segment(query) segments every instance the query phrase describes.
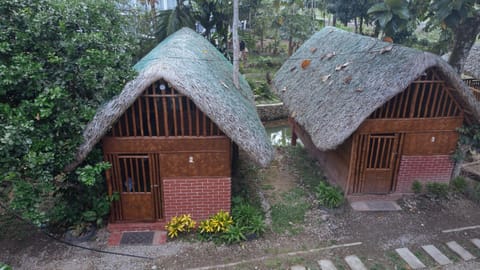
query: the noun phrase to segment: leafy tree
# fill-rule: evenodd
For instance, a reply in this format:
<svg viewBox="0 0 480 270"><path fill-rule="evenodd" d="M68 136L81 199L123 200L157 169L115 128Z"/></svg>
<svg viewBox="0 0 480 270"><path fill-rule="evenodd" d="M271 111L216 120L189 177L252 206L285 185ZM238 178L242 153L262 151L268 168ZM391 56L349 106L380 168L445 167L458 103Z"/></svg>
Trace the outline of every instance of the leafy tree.
<svg viewBox="0 0 480 270"><path fill-rule="evenodd" d="M82 221L82 212L93 211L104 191L104 184L101 180L101 171L107 167L104 163L98 163L102 156L97 149L77 172L66 173L63 168L73 161L76 150L82 139L82 129L93 116L97 107L120 91L133 74L131 53L134 48L129 34L124 29L127 24L114 2L106 0L85 0L79 1L57 0L4 0L0 7L0 184L7 187L10 206L37 223L61 223L65 225Z"/></svg>
<svg viewBox="0 0 480 270"><path fill-rule="evenodd" d="M480 32L480 0L457 0L453 1L449 0L433 0L429 9L430 11L428 15L434 23L440 24L443 29L447 29L447 28L453 32L453 41L452 52L449 59L449 62L460 74L463 69L464 64L471 48Z"/></svg>
<svg viewBox="0 0 480 270"><path fill-rule="evenodd" d="M409 8L409 3L405 0L385 0L384 2L378 3L369 8L368 13L376 24L383 32L385 36L393 38L394 42L401 43L414 31L416 24L414 18L413 20Z"/></svg>

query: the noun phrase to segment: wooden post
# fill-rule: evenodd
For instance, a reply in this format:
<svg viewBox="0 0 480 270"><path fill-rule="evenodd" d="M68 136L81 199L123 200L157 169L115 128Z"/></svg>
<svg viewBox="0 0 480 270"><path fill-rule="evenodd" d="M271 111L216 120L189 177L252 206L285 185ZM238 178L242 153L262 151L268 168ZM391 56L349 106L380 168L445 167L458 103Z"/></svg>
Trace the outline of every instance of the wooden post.
<svg viewBox="0 0 480 270"><path fill-rule="evenodd" d="M239 89L239 50L238 29L238 0L233 0L233 22L232 26L233 48L233 81L236 88Z"/></svg>

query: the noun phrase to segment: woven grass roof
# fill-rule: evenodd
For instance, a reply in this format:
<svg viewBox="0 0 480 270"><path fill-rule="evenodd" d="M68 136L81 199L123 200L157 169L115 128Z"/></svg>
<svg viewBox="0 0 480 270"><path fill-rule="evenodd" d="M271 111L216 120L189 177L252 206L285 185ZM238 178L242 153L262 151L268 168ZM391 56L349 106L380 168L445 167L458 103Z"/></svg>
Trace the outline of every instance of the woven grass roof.
<svg viewBox="0 0 480 270"><path fill-rule="evenodd" d="M66 170L71 170L80 164L92 149L113 125L144 91L151 84L161 79L166 81L179 92L188 97L230 138L255 161L262 166L267 166L273 157L273 148L268 139L264 128L257 114L252 91L244 78L240 75L240 90L234 86L232 77L233 67L216 48L211 45L207 40L190 29L184 28L168 37L137 63L134 67L139 73L135 79L126 84L122 92L98 110L92 121L85 127L83 135L84 141L78 150L75 162L67 167Z"/></svg>
<svg viewBox="0 0 480 270"><path fill-rule="evenodd" d="M475 78L480 79L480 44L474 44L471 49L465 63L464 68L464 73Z"/></svg>
<svg viewBox="0 0 480 270"><path fill-rule="evenodd" d="M326 27L315 34L300 47L284 64L276 74L274 80L275 91L279 94L292 116L310 135L315 145L322 151L334 149L348 138L370 114L389 100L407 88L407 86L429 68L436 67L451 86L455 89L452 93L458 102L464 109L469 119L477 122L480 117L480 106L468 89L451 67L439 57L433 54L384 42L376 39L348 32L332 27Z"/></svg>

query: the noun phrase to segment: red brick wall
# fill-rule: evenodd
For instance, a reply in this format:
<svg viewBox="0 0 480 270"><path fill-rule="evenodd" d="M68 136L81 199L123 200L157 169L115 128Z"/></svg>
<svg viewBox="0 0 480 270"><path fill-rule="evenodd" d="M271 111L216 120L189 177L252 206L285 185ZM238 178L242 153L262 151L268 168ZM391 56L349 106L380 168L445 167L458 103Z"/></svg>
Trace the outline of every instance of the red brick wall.
<svg viewBox="0 0 480 270"><path fill-rule="evenodd" d="M191 214L192 218L197 221L205 219L221 210L230 211L231 195L231 178L203 178L201 179L163 179L163 185L164 217L167 222L174 216L185 214Z"/></svg>
<svg viewBox="0 0 480 270"><path fill-rule="evenodd" d="M416 180L424 184L427 182L432 182L449 183L451 177L454 164L449 155L435 155L433 156L402 156L400 163L400 166L398 174L397 185L395 192L402 193L412 193L412 183Z"/></svg>

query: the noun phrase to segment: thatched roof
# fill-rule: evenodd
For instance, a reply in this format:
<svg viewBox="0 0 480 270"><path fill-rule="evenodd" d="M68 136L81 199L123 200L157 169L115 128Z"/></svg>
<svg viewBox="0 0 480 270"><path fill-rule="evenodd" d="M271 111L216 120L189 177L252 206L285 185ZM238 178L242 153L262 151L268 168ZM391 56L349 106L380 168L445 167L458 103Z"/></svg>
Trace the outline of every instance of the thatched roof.
<svg viewBox="0 0 480 270"><path fill-rule="evenodd" d="M78 150L75 162L67 167L66 170L71 170L80 164L92 149L113 125L144 91L149 86L156 81L162 79L166 81L179 92L190 98L217 126L255 161L262 166L266 166L273 157L273 149L268 139L264 128L258 117L254 103L253 94L246 80L240 75L240 90L234 86L232 77L233 69L231 63L226 60L222 54L205 39L190 29L183 28L170 36L162 42L137 63L134 67L139 73L135 79L126 84L122 92L98 110L92 121L85 127L83 135L84 141Z"/></svg>
<svg viewBox="0 0 480 270"><path fill-rule="evenodd" d="M452 94L467 113L467 117L473 121L480 119L480 106L472 94L451 67L439 57L433 54L380 41L380 40L348 32L331 27L326 27L315 34L299 48L297 52L289 58L275 75L274 86L292 116L310 135L315 145L322 151L334 149L349 137L371 113L403 90L426 70L431 67L437 67L450 85L456 89Z"/></svg>

